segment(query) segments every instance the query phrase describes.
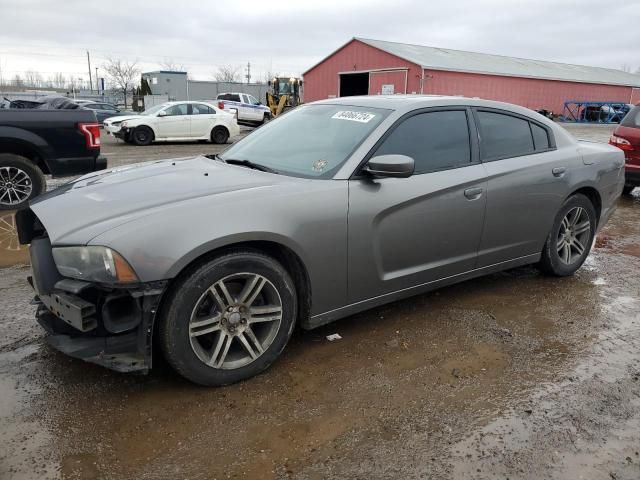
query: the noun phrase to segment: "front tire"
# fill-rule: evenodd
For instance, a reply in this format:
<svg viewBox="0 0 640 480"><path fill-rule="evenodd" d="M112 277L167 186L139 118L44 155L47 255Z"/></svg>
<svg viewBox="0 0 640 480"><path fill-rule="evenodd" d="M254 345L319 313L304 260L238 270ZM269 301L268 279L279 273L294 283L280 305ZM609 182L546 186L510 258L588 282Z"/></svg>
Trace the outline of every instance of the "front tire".
<svg viewBox="0 0 640 480"><path fill-rule="evenodd" d="M32 161L25 157L15 154L5 153L0 155L0 210L10 210L19 209L27 205L30 200L44 192L46 189L46 181L43 172Z"/></svg>
<svg viewBox="0 0 640 480"><path fill-rule="evenodd" d="M159 319L158 341L167 361L180 375L195 383L207 386L220 386L233 383L255 376L270 366L280 354L289 340L296 321L297 304L295 288L288 272L274 259L257 251L240 250L230 252L195 266L185 273L171 289Z"/></svg>
<svg viewBox="0 0 640 480"><path fill-rule="evenodd" d="M575 194L567 199L559 210L551 230L547 238L542 254L540 265L541 270L548 274L556 276L571 276L582 266L590 251L596 230L596 211L590 200L582 194Z"/></svg>
<svg viewBox="0 0 640 480"><path fill-rule="evenodd" d="M625 196L631 195L632 191L636 188L635 186L631 186L625 185L623 188L623 195L627 195Z"/></svg>
<svg viewBox="0 0 640 480"><path fill-rule="evenodd" d="M154 136L153 131L148 127L144 126L140 126L135 128L131 134L131 139L134 144L138 146L146 146L152 143Z"/></svg>

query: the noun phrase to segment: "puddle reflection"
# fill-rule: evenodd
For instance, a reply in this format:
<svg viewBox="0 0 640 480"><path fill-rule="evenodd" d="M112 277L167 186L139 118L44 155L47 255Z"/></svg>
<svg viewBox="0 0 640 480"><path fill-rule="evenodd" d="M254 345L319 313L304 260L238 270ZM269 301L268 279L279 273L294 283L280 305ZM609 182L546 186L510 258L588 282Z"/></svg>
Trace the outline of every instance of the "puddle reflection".
<svg viewBox="0 0 640 480"><path fill-rule="evenodd" d="M0 213L0 267L6 267L16 265L27 265L30 263L28 246L19 244L15 221L15 213L14 211Z"/></svg>

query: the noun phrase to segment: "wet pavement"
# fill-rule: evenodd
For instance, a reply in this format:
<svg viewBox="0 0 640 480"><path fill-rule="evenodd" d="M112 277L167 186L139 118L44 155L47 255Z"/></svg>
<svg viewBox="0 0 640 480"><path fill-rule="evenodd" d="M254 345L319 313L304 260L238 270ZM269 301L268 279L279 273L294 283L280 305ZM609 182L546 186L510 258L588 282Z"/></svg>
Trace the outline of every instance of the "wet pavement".
<svg viewBox="0 0 640 480"><path fill-rule="evenodd" d="M634 198L622 198L617 211L598 238L591 256L574 278L548 278L529 267L481 278L364 312L311 332L297 332L281 358L270 370L252 380L225 388L207 389L188 384L161 363L148 377L119 374L61 355L44 344L42 331L35 323L26 280L28 256L4 232L12 226L10 213L0 217L0 478L123 478L211 479L216 478L477 478L640 479L640 191ZM607 140L611 127L574 127L581 137ZM328 342L325 335L338 332L343 340Z"/></svg>

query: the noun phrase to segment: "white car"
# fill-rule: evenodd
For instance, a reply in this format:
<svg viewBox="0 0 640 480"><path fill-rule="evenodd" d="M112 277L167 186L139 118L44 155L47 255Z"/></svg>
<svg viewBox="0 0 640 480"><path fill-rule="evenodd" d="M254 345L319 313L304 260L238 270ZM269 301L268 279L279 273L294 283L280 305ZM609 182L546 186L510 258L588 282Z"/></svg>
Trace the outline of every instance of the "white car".
<svg viewBox="0 0 640 480"><path fill-rule="evenodd" d="M261 124L271 119L271 112L269 108L261 103L253 96L249 94L232 92L230 93L222 93L217 95L218 107L229 111L236 110L238 113L238 121L242 123L253 124Z"/></svg>
<svg viewBox="0 0 640 480"><path fill-rule="evenodd" d="M122 139L128 143L139 145L147 145L155 141L171 141L210 140L215 143L226 143L228 139L239 135L240 131L237 121L236 115L223 111L209 102L195 101L183 101L181 102L169 102L155 106L137 115L113 117L104 120L104 128L106 133Z"/></svg>

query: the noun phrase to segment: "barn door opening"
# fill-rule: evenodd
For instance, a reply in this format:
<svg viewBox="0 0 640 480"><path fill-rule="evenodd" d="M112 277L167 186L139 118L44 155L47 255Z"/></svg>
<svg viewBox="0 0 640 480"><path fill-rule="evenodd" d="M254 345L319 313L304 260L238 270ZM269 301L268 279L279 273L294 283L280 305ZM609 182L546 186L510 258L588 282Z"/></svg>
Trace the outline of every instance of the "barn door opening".
<svg viewBox="0 0 640 480"><path fill-rule="evenodd" d="M368 95L369 91L369 72L359 73L340 74L340 87L339 91L341 97L360 95Z"/></svg>

